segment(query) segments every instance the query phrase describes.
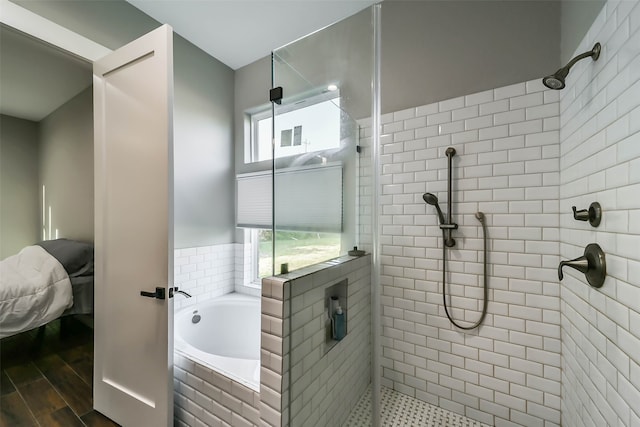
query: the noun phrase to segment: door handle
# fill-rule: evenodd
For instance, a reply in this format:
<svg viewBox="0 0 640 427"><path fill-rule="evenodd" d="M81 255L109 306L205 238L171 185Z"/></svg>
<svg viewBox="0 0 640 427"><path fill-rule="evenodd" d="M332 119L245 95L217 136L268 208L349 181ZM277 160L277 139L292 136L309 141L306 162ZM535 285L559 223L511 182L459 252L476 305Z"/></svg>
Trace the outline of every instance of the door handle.
<svg viewBox="0 0 640 427"><path fill-rule="evenodd" d="M141 291L140 294L142 296L164 300L165 298L165 288L161 287L156 287L155 292Z"/></svg>

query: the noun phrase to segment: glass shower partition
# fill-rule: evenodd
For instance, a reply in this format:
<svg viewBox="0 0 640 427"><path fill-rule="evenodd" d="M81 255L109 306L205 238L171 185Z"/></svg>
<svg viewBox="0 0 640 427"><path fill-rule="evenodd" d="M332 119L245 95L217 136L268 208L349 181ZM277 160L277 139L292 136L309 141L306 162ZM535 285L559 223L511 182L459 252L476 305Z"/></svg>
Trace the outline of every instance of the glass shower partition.
<svg viewBox="0 0 640 427"><path fill-rule="evenodd" d="M356 246L370 253L372 249L372 201L373 187L371 150L372 94L374 63L374 12L372 7L328 27L274 51L272 55L273 88L282 87L282 98L273 104L272 140L271 155L273 159L273 249L272 266L274 274L302 272L318 272L320 262L327 266L335 265ZM350 351L331 337L333 329L318 333L315 323L327 325L331 323L329 288L346 305L347 284L345 280L332 286L311 287L307 295L292 287L289 303L295 305L317 298L307 310L289 306L285 329L288 333L289 352L284 358L288 391L286 409L283 413L283 426L340 425L346 421L352 409L343 402L332 402L339 393L330 388L340 386L330 368L339 359L338 352ZM371 341L368 335L358 346L367 348L359 369L367 377L356 380L366 386L370 381ZM368 307L360 313L367 324L362 330L370 335L371 285L367 283L367 289L358 293L367 299L358 306ZM359 400L349 397L349 406Z"/></svg>
<svg viewBox="0 0 640 427"><path fill-rule="evenodd" d="M362 150L359 140L361 126L357 121L371 116L371 84L372 50L371 13L368 9L349 18L274 51L272 58L273 87L283 87L283 96L280 103L274 103L273 130L275 239L274 274L291 271L343 255L359 244L360 236L359 220L360 204L359 198Z"/></svg>
<svg viewBox="0 0 640 427"><path fill-rule="evenodd" d="M274 168L274 270L276 274L296 270L343 255L357 243L357 218L358 124L341 107L341 91L334 82L315 85L303 80L278 54L274 53L275 73L280 76L287 74L286 84L282 86L285 93L281 103L274 106L273 142ZM300 79L300 85L296 86L291 83Z"/></svg>

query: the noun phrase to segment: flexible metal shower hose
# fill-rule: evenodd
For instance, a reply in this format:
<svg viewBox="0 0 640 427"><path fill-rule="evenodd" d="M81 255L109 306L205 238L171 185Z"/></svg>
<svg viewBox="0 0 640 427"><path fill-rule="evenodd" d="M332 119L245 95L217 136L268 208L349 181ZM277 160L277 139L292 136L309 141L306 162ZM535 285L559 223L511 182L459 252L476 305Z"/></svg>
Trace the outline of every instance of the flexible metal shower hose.
<svg viewBox="0 0 640 427"><path fill-rule="evenodd" d="M477 322L470 326L463 326L457 323L450 314L447 306L446 289L446 246L443 242L443 255L442 282L443 290L442 288L443 302L445 312L448 318L453 325L460 329L469 330L477 328L483 321L487 313L488 297L488 293L487 272L488 268L487 263L487 237L484 213L478 212L475 217L481 222L483 233L483 241L484 251L483 255L484 291L483 308L481 316ZM443 241L446 239L444 228L442 231Z"/></svg>

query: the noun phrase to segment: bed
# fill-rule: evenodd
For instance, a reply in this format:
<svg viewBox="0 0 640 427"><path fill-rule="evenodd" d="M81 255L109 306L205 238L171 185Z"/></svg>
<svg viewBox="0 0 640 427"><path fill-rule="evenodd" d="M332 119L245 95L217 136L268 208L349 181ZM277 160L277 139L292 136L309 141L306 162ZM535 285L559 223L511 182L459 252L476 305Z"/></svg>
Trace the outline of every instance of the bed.
<svg viewBox="0 0 640 427"><path fill-rule="evenodd" d="M0 338L11 336L43 325L62 316L77 314L88 314L93 312L94 268L94 249L92 244L68 239L57 239L42 242L24 248L17 254L0 261Z"/></svg>

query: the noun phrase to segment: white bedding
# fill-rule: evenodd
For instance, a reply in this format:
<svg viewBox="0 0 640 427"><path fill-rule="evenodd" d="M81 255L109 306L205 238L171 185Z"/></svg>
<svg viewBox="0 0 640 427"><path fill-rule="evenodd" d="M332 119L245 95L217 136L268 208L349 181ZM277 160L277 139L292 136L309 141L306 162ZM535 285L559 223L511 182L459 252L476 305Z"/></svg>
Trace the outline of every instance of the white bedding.
<svg viewBox="0 0 640 427"><path fill-rule="evenodd" d="M60 316L64 310L73 305L73 300L71 284L67 273L61 264L42 247L33 245L26 247L17 254L9 257L0 262L0 339L9 336L43 325Z"/></svg>

